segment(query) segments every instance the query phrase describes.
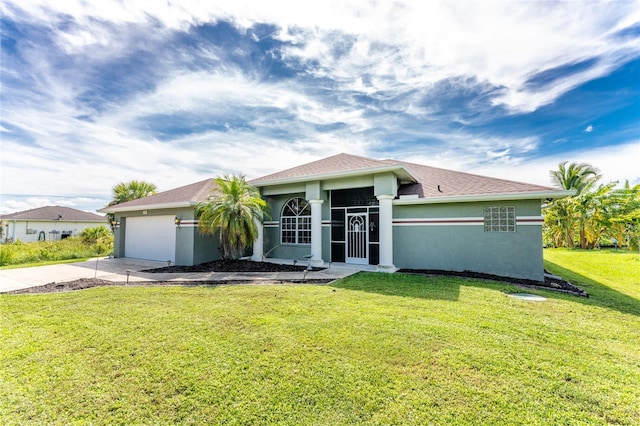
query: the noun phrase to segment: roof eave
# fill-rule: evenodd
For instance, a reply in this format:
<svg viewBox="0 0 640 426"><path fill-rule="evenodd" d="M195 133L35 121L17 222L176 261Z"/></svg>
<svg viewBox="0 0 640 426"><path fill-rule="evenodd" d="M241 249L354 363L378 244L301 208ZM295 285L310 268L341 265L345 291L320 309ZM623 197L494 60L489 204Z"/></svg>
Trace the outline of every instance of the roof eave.
<svg viewBox="0 0 640 426"><path fill-rule="evenodd" d="M322 180L346 178L351 177L388 172L398 172L399 177L403 178L408 182L418 182L417 178L404 166L400 165L388 165L390 166L385 166L344 171L317 174L313 175L308 175L289 178L285 178L269 180L258 182L248 182L257 187L262 187L304 182Z"/></svg>
<svg viewBox="0 0 640 426"><path fill-rule="evenodd" d="M63 223L67 222L71 223L80 222L94 222L98 223L102 222L106 220L106 215L104 218L98 219L68 219L68 220L33 218L0 218L0 220L13 221L21 221L42 222L59 222Z"/></svg>
<svg viewBox="0 0 640 426"><path fill-rule="evenodd" d="M183 208L192 207L196 206L199 202L191 201L183 202L164 203L130 206L120 206L116 205L107 207L97 210L98 212L105 213L117 213L134 211L147 210L158 210L162 209Z"/></svg>
<svg viewBox="0 0 640 426"><path fill-rule="evenodd" d="M552 190L548 191L524 192L470 195L456 196L434 197L406 198L401 198L393 200L393 205L431 204L456 203L469 202L492 201L505 201L516 200L539 199L556 199L574 195L575 191L567 191Z"/></svg>

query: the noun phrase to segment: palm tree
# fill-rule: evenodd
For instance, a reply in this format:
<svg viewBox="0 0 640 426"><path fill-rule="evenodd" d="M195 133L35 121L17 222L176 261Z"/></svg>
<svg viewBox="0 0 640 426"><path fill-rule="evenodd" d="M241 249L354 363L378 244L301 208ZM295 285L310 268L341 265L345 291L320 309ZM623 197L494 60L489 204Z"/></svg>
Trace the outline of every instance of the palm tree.
<svg viewBox="0 0 640 426"><path fill-rule="evenodd" d="M150 183L143 181L133 180L129 182L120 182L112 188L112 193L113 199L107 206L111 206L125 202L145 197L156 193L157 188L155 184Z"/></svg>
<svg viewBox="0 0 640 426"><path fill-rule="evenodd" d="M553 183L566 190L576 190L576 196L581 194L583 191L588 190L602 177L598 169L587 163L572 163L567 167L567 161L558 164L558 170L554 170L550 171L551 179Z"/></svg>
<svg viewBox="0 0 640 426"><path fill-rule="evenodd" d="M155 194L157 189L155 184L143 181L133 180L129 182L120 182L112 188L112 194L113 200L106 206L111 206ZM107 216L109 222L111 225L115 217L114 213L108 213ZM115 226L110 225L113 231Z"/></svg>
<svg viewBox="0 0 640 426"><path fill-rule="evenodd" d="M226 175L214 179L218 187L207 200L199 204L197 209L199 218L198 229L203 234L214 235L218 230L223 251L223 259L235 259L242 255L244 251L258 236L258 223L262 222L267 206L266 202L261 198L258 190L247 182L243 175Z"/></svg>
<svg viewBox="0 0 640 426"><path fill-rule="evenodd" d="M91 245L92 244L96 244L102 240L110 238L111 233L106 227L102 226L97 227L85 228L80 234L81 240L82 238L83 243Z"/></svg>
<svg viewBox="0 0 640 426"><path fill-rule="evenodd" d="M585 199L579 197L583 192L588 193L594 186L601 177L598 169L586 163L572 163L567 166L567 161L559 164L557 170L550 171L551 180L555 184L565 190L575 190L576 192L573 197L554 201L550 206L550 209L556 210L556 216L559 221L558 228L564 232L565 241L566 247L574 247L574 242L573 230L577 219L579 231L580 246L585 247L587 243L586 240L586 226L588 211Z"/></svg>

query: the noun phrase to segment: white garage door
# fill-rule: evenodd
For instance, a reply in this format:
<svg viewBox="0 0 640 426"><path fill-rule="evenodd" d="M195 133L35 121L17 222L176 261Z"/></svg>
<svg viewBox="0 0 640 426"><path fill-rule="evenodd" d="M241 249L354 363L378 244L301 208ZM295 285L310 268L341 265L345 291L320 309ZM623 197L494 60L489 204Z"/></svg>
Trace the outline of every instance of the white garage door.
<svg viewBox="0 0 640 426"><path fill-rule="evenodd" d="M165 261L170 260L175 263L176 227L174 221L174 216L148 216L144 217L130 217L126 218L125 238L125 257L150 260Z"/></svg>

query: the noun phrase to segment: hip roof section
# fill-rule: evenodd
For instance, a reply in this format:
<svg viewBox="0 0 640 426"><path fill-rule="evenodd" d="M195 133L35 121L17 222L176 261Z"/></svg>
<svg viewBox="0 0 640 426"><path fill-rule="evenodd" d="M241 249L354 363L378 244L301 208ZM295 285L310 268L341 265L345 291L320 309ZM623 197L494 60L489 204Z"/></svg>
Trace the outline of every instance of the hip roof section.
<svg viewBox="0 0 640 426"><path fill-rule="evenodd" d="M210 197L218 187L213 178L205 180L166 191L160 192L156 194L138 199L106 207L99 210L100 212L113 213L146 209L174 208L194 206Z"/></svg>
<svg viewBox="0 0 640 426"><path fill-rule="evenodd" d="M75 222L106 222L106 217L92 213L67 207L55 206L46 206L44 207L36 208L0 216L0 220L15 220L48 221Z"/></svg>
<svg viewBox="0 0 640 426"><path fill-rule="evenodd" d="M259 187L296 182L370 174L392 171L398 176L400 184L398 196L416 196L420 198L439 198L450 197L454 198L485 195L514 194L531 194L537 198L542 194L565 196L562 192L550 187L472 174L390 159L378 160L343 153L337 155L255 179L249 183Z"/></svg>

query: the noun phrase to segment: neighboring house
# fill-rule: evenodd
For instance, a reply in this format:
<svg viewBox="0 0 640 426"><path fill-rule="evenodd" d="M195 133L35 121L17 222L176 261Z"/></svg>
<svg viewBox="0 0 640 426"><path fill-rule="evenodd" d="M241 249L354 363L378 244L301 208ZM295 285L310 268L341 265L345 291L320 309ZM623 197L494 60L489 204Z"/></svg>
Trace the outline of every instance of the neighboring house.
<svg viewBox="0 0 640 426"><path fill-rule="evenodd" d="M378 270L390 272L400 268L474 272L543 281L541 206L544 200L563 197L573 193L547 187L481 176L393 160L378 160L346 154L331 157L252 180L270 206L271 214L253 248L253 260L262 260L264 256L275 258L301 260L310 255L312 264L320 266L329 262L377 265ZM159 260L172 260L179 264L195 264L218 258L217 239L200 236L195 229L197 223L194 206L205 199L213 188L213 180L202 182L100 210L115 214L120 226L116 233L116 256L137 257ZM176 218L182 219L180 228L174 223ZM149 239L161 233L162 239ZM157 254L164 246L165 252Z"/></svg>
<svg viewBox="0 0 640 426"><path fill-rule="evenodd" d="M54 206L47 206L0 216L0 222L4 229L4 236L3 240L29 242L48 240L60 240L71 236L75 236L87 228L108 225L106 217L95 214L66 207Z"/></svg>

